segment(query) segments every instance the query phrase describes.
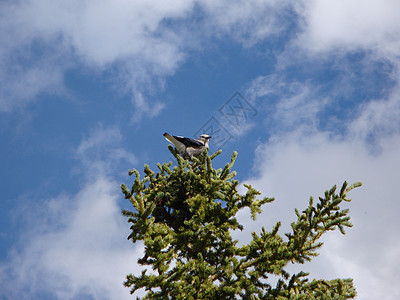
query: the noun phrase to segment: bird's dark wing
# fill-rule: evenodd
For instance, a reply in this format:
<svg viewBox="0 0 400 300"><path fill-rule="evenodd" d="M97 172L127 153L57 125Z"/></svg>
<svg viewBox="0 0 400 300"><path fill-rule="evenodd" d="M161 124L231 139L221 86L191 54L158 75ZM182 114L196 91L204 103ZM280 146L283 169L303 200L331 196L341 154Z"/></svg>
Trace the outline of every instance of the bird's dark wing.
<svg viewBox="0 0 400 300"><path fill-rule="evenodd" d="M197 140L189 138L187 138L179 136L173 136L175 139L182 143L187 147L191 147L196 148L204 147L204 144L201 142Z"/></svg>

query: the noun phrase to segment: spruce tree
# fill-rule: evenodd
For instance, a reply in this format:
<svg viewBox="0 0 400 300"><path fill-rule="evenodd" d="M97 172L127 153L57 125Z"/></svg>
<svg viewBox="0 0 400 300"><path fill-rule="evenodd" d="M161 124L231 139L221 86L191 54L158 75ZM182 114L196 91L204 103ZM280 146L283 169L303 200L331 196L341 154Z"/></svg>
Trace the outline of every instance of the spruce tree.
<svg viewBox="0 0 400 300"><path fill-rule="evenodd" d="M222 169L215 170L212 166L212 160L221 153L221 149L210 156L206 153L190 161L183 158L170 146L168 148L177 160L177 166L171 168L172 162L157 165L159 170L156 174L146 164L144 168L145 177L141 179L138 171L134 169L128 173L136 175L131 189L121 185L125 198L130 200L133 207L132 211L126 210L121 211L131 225L128 239L135 242L140 240L144 242L144 256L138 260L139 265L148 267L138 276L128 274L124 285L131 288L132 294L143 287L147 293L144 299L332 299L347 299L356 297L356 292L351 279L317 280L308 280L308 273L302 272L291 275L285 269L289 263L303 264L319 254L317 250L324 244L319 240L324 233L337 229L344 234L344 227L351 227L349 210L339 208L343 201L350 201L346 193L362 183L357 183L348 187L346 181L337 194L335 185L315 202L311 196L307 208L301 212L295 208L297 220L291 224L291 232L286 233L284 237L278 234L281 223L279 222L269 231L263 228L259 234L253 232L251 243L238 247L238 241L231 238L231 231L244 229L235 217L240 209L249 208L253 220L261 211L261 206L275 200L271 198L256 199L261 194L250 185L245 185L247 191L245 195L239 195L238 190L239 181L234 179L236 172L231 170L237 155L234 151L230 162ZM278 276L279 280L273 284L269 281L270 275Z"/></svg>

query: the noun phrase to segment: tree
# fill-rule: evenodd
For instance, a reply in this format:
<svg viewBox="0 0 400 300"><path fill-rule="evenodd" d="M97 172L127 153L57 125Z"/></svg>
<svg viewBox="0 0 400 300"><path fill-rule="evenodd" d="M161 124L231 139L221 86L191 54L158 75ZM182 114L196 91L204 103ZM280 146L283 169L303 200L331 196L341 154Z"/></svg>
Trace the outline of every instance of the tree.
<svg viewBox="0 0 400 300"><path fill-rule="evenodd" d="M347 209L341 209L339 205L344 201L351 201L347 196L347 192L361 185L359 182L348 187L346 181L337 194L335 185L315 204L314 199L310 198L307 208L300 213L296 208L297 221L291 224L291 232L282 237L278 233L281 223L279 222L269 231L262 227L260 234L252 233L252 240L249 244L238 246L238 241L231 238L231 231L243 229L243 225L239 224L235 216L240 209L249 208L253 219L261 212L261 206L275 200L271 198L256 199L260 193L250 185L245 185L247 191L245 195L239 195L238 190L239 181L234 179L236 172L231 170L237 155L234 151L230 162L222 169L215 170L212 166L212 160L221 153L221 149L210 156L206 152L191 161L184 160L170 145L169 149L177 161L177 165L171 169L172 162L157 165L159 170L156 175L146 164L144 170L145 177L141 180L139 172L133 168L128 174L136 176L131 189L121 185L125 198L129 200L135 209L121 211L132 225L128 239L134 242L140 240L144 241L144 257L138 260L138 264L149 267L138 276L128 274L124 285L131 288L131 293L143 288L147 291L145 299L233 299L237 298L252 299L347 299L356 297L356 292L351 279L319 280L309 280L306 272L290 275L284 268L290 263L304 263L318 255L317 249L324 244L319 240L324 233L337 229L344 234L344 227L352 227ZM273 286L268 280L270 274L281 278Z"/></svg>

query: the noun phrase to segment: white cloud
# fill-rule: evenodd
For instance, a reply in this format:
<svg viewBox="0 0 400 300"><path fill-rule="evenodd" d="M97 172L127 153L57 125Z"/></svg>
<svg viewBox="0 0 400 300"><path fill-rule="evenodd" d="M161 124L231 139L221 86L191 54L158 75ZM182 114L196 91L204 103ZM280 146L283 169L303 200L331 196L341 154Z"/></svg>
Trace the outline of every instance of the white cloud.
<svg viewBox="0 0 400 300"><path fill-rule="evenodd" d="M345 204L350 210L350 215L355 226L347 230L347 235L343 237L333 233L328 234L320 256L311 263L295 268L311 272L312 278L354 278L355 283L360 299L398 299L400 295L397 285L400 247L398 230L400 223L397 213L400 208L396 188L400 172L400 147L399 96L398 85L391 89L380 99L372 99L352 107L352 120L339 120L331 119L332 123L328 128L333 130L320 131L319 122L328 116L325 105L318 100L324 96L316 85L309 81L291 92L291 82L276 75L256 78L249 86L248 93L253 100L261 103L262 99L269 101L270 113L267 120L273 120L275 128L267 141L257 147L254 165L254 176L246 181L261 191L264 196L275 197L277 201L264 207L264 211L255 224L251 221L248 212L242 212L239 219L248 229L244 232L235 235L244 242L249 239L249 231L258 231L262 225L269 229L278 221L283 221L281 233L290 231L290 223L295 220L294 208L305 209L310 195L315 199L334 184L341 185L345 179L350 183L362 181L364 186L351 192L350 197L354 199L350 204ZM328 92L325 97L330 97L336 93ZM338 132L332 129L336 127L343 128ZM296 269L290 265L290 270Z"/></svg>
<svg viewBox="0 0 400 300"><path fill-rule="evenodd" d="M93 71L108 72L115 78L116 88L131 95L132 100L139 112L134 119L139 120L143 114L150 116L157 115L163 108L163 102L155 102L148 97L164 87L166 78L174 73L186 58L188 51L206 47L204 41L223 36L238 40L245 46L251 46L273 35L280 34L292 24L301 19L300 30L295 44L310 53L333 50L348 51L361 49L370 50L381 57L397 63L400 40L399 20L396 13L400 8L397 0L373 1L364 2L360 0L344 1L305 1L301 4L291 1L207 1L186 1L178 0L167 4L161 1L67 1L60 2L27 0L18 2L6 2L2 4L2 17L0 23L0 37L8 42L0 46L0 60L3 66L0 78L4 83L0 101L2 110L10 110L34 99L42 92L60 90L64 71L69 68L82 65ZM11 61L23 71L8 77ZM42 64L32 64L39 52ZM18 89L18 85L28 85L27 89ZM292 59L297 59L296 52L291 51ZM297 20L293 8L297 13Z"/></svg>
<svg viewBox="0 0 400 300"><path fill-rule="evenodd" d="M0 62L5 66L0 73L0 77L5 83L5 91L13 91L12 97L7 97L7 92L1 91L2 110L9 110L36 99L44 90L53 92L54 86L60 88L64 73L67 69L84 67L93 72L112 74L117 90L127 93L132 96L132 101L138 110L134 120L140 119L144 114L151 117L158 114L163 109L163 103L150 100L158 91L163 89L166 77L174 74L179 66L185 59L188 52L206 47L206 41L227 35L241 42L247 47L283 30L291 18L284 18L288 10L288 1L237 1L233 2L191 1L176 0L168 3L161 1L129 1L125 0L73 1L27 0L1 3L0 38L7 41L0 46ZM8 77L11 61L24 71ZM41 71L41 75L35 83L24 76ZM32 63L39 55L46 63L47 68ZM17 83L24 86L29 85L28 92L14 87ZM45 59L52 56L51 60Z"/></svg>
<svg viewBox="0 0 400 300"><path fill-rule="evenodd" d="M317 197L334 184L340 185L345 179L349 182L362 181L364 186L349 194L354 199L348 206L354 227L347 230L347 236L331 233L324 238L325 244L321 250L321 255L309 264L290 269L310 271L313 278L354 278L355 283L360 299L398 299L400 295L397 285L400 279L398 272L400 247L398 230L400 223L397 213L400 208L396 188L400 174L400 133L399 68L400 24L396 13L399 9L399 1L308 1L296 8L303 20L302 29L294 43L290 44L280 59L276 73L268 76L259 76L249 86L249 97L258 102L268 101L270 119L274 120L276 129L266 142L258 146L254 166L255 175L247 181L261 191L263 195L276 197L276 202L265 206L264 211L256 223L252 223L247 212L241 213L241 221L248 227L247 232L236 235L244 241L249 238L248 231L258 231L262 225L269 229L278 221L283 221L282 233L290 231L290 222L295 220L294 208L304 209L310 196ZM315 81L304 82L301 89L290 94L290 85L294 82L283 76L292 65L314 68L316 64L329 63L342 72L341 80L322 94ZM328 116L324 101L331 101L335 104L339 104L335 97L348 94L356 98L349 100L343 109L352 110L351 119L330 119L329 131L319 131L319 122ZM376 72L390 78L396 83L392 87L381 82L379 87L383 96L377 99L372 96L361 100L354 91L359 88L368 90ZM354 51L361 51L368 54L361 60L366 85L351 85L358 74L351 62L341 59ZM389 71L382 70L375 61L384 61L390 65ZM334 127L344 129L337 132ZM317 99L328 99L321 102ZM290 123L297 126L286 126ZM377 80L385 79L378 76Z"/></svg>
<svg viewBox="0 0 400 300"><path fill-rule="evenodd" d="M276 202L265 206L264 211L255 224L250 221L247 212L242 214L241 221L247 225L249 231L259 231L261 225L271 230L273 224L281 220L284 224L281 233L288 232L290 223L295 220L294 207L301 209L306 207L309 196L317 197L334 184L340 186L345 179L350 183L361 180L364 186L351 192L352 203L345 206L350 207L350 215L355 226L347 230L348 234L344 238L329 232L320 255L313 263L300 266L301 269L311 271L311 277L321 278L352 277L355 281L360 299L397 299L399 295L397 284L399 278L396 266L400 265L400 260L396 254L400 253L399 235L398 230L400 223L397 213L400 208L396 187L400 172L400 155L398 151L400 144L400 135L392 135L381 142L382 149L379 155L372 155L361 139L336 139L326 133L305 134L300 130L284 136L276 136L256 150L257 158L255 165L256 177L247 181L261 191L264 196L276 196Z"/></svg>
<svg viewBox="0 0 400 300"><path fill-rule="evenodd" d="M192 6L191 1L177 1L167 4L161 1L128 1L124 0L112 1L108 0L96 1L60 1L56 3L47 0L41 1L30 1L8 4L3 7L8 14L8 19L2 23L8 27L15 26L14 33L23 34L24 39L17 37L11 41L18 46L23 43L28 44L35 38L39 38L49 42L58 40L73 51L87 63L101 68L120 59L126 58L133 55L137 55L146 61L153 61L168 70L176 61L175 55L179 58L178 47L174 43L178 39L167 27L163 27L161 23L166 19L181 18Z"/></svg>
<svg viewBox="0 0 400 300"><path fill-rule="evenodd" d="M132 99L144 113L152 113L153 105L144 106L137 94L149 92L149 85L159 88L163 77L173 73L184 56L181 49L184 39L179 30L171 30L163 22L176 20L181 18L191 10L193 3L189 1L176 1L167 3L160 1L111 1L107 0L97 1L32 1L9 2L1 4L2 16L0 38L8 41L0 46L0 61L9 69L10 58L25 71L17 74L13 81L9 80L6 87L10 85L6 91L11 90L17 81L20 85L34 85L23 74L37 72L35 66L30 66L30 62L35 60L39 51L42 57L54 57L56 52L64 54L48 63L48 68L39 70L45 74L62 73L66 69L77 64L82 64L94 71L102 72L117 67L117 80L125 83L118 88L124 89L133 94ZM31 93L14 89L15 101L30 101L54 82L52 76L38 78L37 87L31 89ZM12 105L7 102L1 109L11 109ZM0 78L7 78L7 72L3 70Z"/></svg>
<svg viewBox="0 0 400 300"><path fill-rule="evenodd" d="M400 132L400 93L399 86L396 86L391 92L388 98L367 102L363 107L358 118L351 123L350 129L350 133L365 140L369 138L378 139L383 139L392 134Z"/></svg>
<svg viewBox="0 0 400 300"><path fill-rule="evenodd" d="M350 51L362 49L366 49L376 51L384 56L397 56L400 43L400 21L397 13L400 9L400 5L399 1L393 0L375 0L371 1L353 0L348 1L344 0L331 0L325 1L315 0L313 1L304 1L302 5L297 7L298 12L303 18L303 31L300 35L300 44L305 48L312 51L318 51L341 50Z"/></svg>
<svg viewBox="0 0 400 300"><path fill-rule="evenodd" d="M289 15L290 1L281 1L275 0L261 1L257 0L251 1L220 1L205 0L199 1L199 5L203 8L206 14L206 33L210 32L217 35L228 35L239 41L245 46L252 46L256 43L262 41L266 38L272 35L276 35L282 32L292 20Z"/></svg>
<svg viewBox="0 0 400 300"><path fill-rule="evenodd" d="M136 261L142 254L142 247L138 245L133 246L125 239L128 235L128 225L124 222L117 204L117 200L119 193L117 183L109 178L100 176L98 178L85 184L81 191L75 196L60 196L43 203L41 209L33 210L31 205L25 215L32 223L22 237L20 250L13 252L10 256L9 262L1 267L1 272L9 276L2 279L1 289L4 296L16 299L40 299L40 295L47 294L58 299L74 299L81 295L89 295L95 299L130 299L129 290L122 285L125 277L128 273L139 273Z"/></svg>
<svg viewBox="0 0 400 300"><path fill-rule="evenodd" d="M295 80L289 81L277 73L266 76L259 76L250 83L246 91L247 97L269 116L267 120L275 133L280 132L287 132L299 127L301 125L313 129L318 125L319 121L318 115L332 100L326 95L322 95L317 85L314 85L310 82L303 82Z"/></svg>
<svg viewBox="0 0 400 300"><path fill-rule="evenodd" d="M64 91L63 82L63 77L62 68L54 66L55 59L47 56L46 60L40 59L28 66L19 65L16 61L11 58L7 62L1 61L1 55L0 57L0 112L8 112L23 107L29 102L34 100L37 95L46 94L59 94Z"/></svg>
<svg viewBox="0 0 400 300"><path fill-rule="evenodd" d="M268 107L268 120L273 120L274 130L267 141L257 147L254 165L254 176L246 181L261 191L264 196L275 197L277 201L264 207L264 211L254 224L247 211L240 213L240 220L248 229L235 235L244 242L248 240L250 231L258 232L261 226L271 229L277 221L283 221L281 233L290 231L290 223L295 220L294 208L305 209L309 196L317 197L334 184L340 185L345 179L349 182L362 181L364 186L351 192L352 203L347 204L354 227L347 229L346 237L331 232L324 238L325 244L321 250L321 255L308 264L299 266L289 266L290 271L299 270L310 271L311 278L354 278L355 283L360 299L398 299L400 295L398 287L399 276L398 272L400 247L398 230L400 223L397 213L400 208L396 188L400 174L400 124L399 79L398 75L400 35L399 19L396 14L400 7L398 1L309 1L298 7L297 11L303 19L302 30L295 41L289 45L278 63L276 74L261 76L252 81L247 92L250 99ZM301 82L298 90L291 91L291 85L296 84L296 80L289 80L285 73L293 66L314 68L329 62L342 73L340 82L336 82L333 88L322 90L318 87L318 81ZM382 82L378 88L383 92L381 98L358 99L356 88L368 89L375 72L391 78L396 83L389 88ZM351 120L330 118L327 131L319 131L321 120L330 117L329 110L340 102L337 98L347 94L354 96L342 109L352 110ZM362 61L362 73L368 85L351 85L358 75L351 62L341 59L354 51L369 53ZM392 68L385 74L375 62L381 60L388 62ZM340 116L334 111L333 116Z"/></svg>
<svg viewBox="0 0 400 300"><path fill-rule="evenodd" d="M126 163L127 162L132 165L136 163L137 160L134 154L130 153L121 146L123 139L121 134L118 128L114 127L102 128L104 127L100 124L93 129L87 138L83 139L76 151L76 156L82 165L84 172L89 178L98 174L108 174L116 169L119 163Z"/></svg>
<svg viewBox="0 0 400 300"><path fill-rule="evenodd" d="M117 199L124 199L117 182L107 174L116 169L121 161L135 164L136 157L121 147L122 138L118 128L105 128L99 124L77 148L76 155L79 162L79 168L85 177L82 182L80 191L74 195L61 194L49 200L42 200L35 204L39 199L29 196L29 200L18 208L18 214L24 215L23 230L19 243L9 255L9 261L0 265L1 277L0 296L16 299L41 299L44 294L56 299L76 299L83 295L90 296L94 299L130 299L129 290L122 285L126 275L130 273L138 274L140 270L136 260L143 254L143 246L139 243L133 245L126 239L129 234L129 226L121 215Z"/></svg>

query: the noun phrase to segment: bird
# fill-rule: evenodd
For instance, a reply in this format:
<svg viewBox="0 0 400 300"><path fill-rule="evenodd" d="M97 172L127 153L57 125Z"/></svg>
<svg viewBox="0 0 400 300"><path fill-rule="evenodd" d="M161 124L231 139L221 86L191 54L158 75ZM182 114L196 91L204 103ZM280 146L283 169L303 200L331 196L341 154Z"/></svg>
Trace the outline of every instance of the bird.
<svg viewBox="0 0 400 300"><path fill-rule="evenodd" d="M206 134L201 134L197 140L190 138L179 136L173 136L168 133L164 133L163 135L167 140L173 144L180 155L185 159L199 156L206 149L204 148L209 148L209 139L213 137Z"/></svg>

